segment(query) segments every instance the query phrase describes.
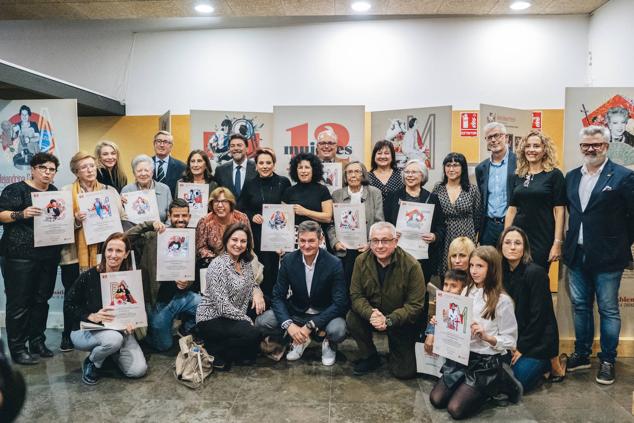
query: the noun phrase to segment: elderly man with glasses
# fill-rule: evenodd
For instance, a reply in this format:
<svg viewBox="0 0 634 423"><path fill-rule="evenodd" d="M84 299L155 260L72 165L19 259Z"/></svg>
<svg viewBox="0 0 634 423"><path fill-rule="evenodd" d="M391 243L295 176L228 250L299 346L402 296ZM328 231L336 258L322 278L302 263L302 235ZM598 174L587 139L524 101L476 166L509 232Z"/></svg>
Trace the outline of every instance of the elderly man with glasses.
<svg viewBox="0 0 634 423"><path fill-rule="evenodd" d="M416 259L397 246L396 229L390 222L377 222L370 227L370 250L360 255L355 262L350 290L351 308L346 319L349 332L358 345L361 358L354 367L353 374L359 376L375 370L380 366L380 360L372 338L374 331L387 333L389 348L389 371L399 379L413 378L416 374L416 364L414 348L420 329L418 323L422 315L425 292L425 283L422 270Z"/></svg>

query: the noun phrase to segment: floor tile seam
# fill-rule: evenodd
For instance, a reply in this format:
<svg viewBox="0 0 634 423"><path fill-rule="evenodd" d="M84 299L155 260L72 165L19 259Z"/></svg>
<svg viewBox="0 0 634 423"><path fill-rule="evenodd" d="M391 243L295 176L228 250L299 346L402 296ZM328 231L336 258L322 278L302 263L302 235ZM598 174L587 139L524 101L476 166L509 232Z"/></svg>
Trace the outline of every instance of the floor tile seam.
<svg viewBox="0 0 634 423"><path fill-rule="evenodd" d="M249 378L249 374L251 373L251 369L250 368L243 377L243 379L233 401L231 406L227 412L226 418L230 418L232 411L234 408L242 391L244 386L247 382Z"/></svg>

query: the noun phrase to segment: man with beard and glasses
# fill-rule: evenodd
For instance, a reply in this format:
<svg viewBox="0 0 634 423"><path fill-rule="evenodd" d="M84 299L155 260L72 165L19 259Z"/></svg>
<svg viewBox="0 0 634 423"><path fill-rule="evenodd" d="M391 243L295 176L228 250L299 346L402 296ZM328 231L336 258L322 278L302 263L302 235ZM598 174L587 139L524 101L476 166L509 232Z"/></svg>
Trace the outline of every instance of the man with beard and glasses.
<svg viewBox="0 0 634 423"><path fill-rule="evenodd" d="M569 226L565 241L563 255L570 274L570 295L574 310L575 350L568 361L567 370L572 371L590 368L590 357L594 335L593 305L595 296L600 316L600 339L601 351L598 355L601 364L595 381L601 384L612 384L615 379L615 362L621 325L619 310L618 293L623 270L632 262L631 247L634 240L634 172L607 159L611 136L607 128L600 126L588 126L580 132L580 146L584 161L582 166L571 171L565 176L569 217Z"/></svg>

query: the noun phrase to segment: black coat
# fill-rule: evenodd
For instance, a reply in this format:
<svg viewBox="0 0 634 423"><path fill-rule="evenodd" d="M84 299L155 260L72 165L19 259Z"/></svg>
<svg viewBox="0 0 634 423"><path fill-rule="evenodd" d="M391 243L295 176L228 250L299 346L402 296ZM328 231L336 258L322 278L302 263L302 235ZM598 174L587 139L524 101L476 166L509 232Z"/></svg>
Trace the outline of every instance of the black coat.
<svg viewBox="0 0 634 423"><path fill-rule="evenodd" d="M182 178L184 173L186 169L186 164L183 162L178 160L172 156L169 156L169 159L167 168L167 172L164 178L161 182L167 185L170 189L172 196L172 198L176 198L176 192L177 184L178 180ZM156 180L156 168L153 175L153 179ZM153 158L156 167L156 163L157 159L156 156L151 157Z"/></svg>
<svg viewBox="0 0 634 423"><path fill-rule="evenodd" d="M99 272L94 267L82 273L74 283L65 297L64 304L64 313L72 317L73 322L73 326L72 330L79 330L79 321L89 322L88 317L90 314L98 312L103 307L101 291L101 281Z"/></svg>
<svg viewBox="0 0 634 423"><path fill-rule="evenodd" d="M233 160L232 160L217 167L215 171L215 178L219 185L228 189L233 193L237 201L239 198L234 189ZM255 167L255 163L251 160L247 160L246 174L241 193L243 192L247 182L256 177L257 173Z"/></svg>

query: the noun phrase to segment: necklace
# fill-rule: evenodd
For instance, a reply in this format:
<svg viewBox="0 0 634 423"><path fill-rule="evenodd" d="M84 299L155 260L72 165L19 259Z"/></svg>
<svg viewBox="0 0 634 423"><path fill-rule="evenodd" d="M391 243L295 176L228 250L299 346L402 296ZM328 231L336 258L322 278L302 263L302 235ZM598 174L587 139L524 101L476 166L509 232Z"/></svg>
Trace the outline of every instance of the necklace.
<svg viewBox="0 0 634 423"><path fill-rule="evenodd" d="M524 180L523 186L526 188L528 188L530 184L534 177L534 175L529 173L527 173L525 177L525 182Z"/></svg>

